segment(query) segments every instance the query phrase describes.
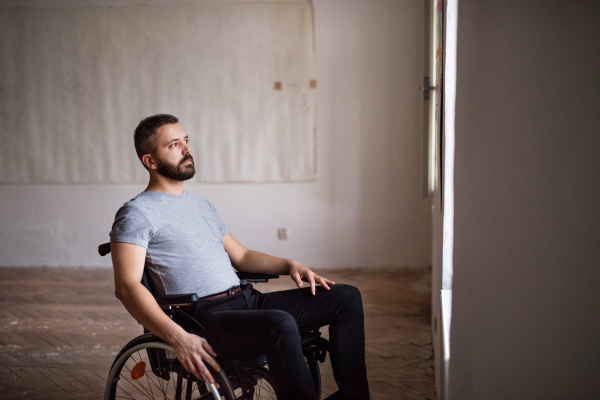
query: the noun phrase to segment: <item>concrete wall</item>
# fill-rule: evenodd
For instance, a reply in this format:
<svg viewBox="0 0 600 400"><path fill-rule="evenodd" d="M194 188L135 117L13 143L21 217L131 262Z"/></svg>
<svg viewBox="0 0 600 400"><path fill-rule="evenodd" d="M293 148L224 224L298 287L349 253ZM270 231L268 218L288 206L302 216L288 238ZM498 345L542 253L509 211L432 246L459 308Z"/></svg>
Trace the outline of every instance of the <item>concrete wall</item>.
<svg viewBox="0 0 600 400"><path fill-rule="evenodd" d="M600 398L600 166L600 3L593 1L495 1L459 0L456 123L454 269L450 372L450 394L452 399L595 399Z"/></svg>
<svg viewBox="0 0 600 400"><path fill-rule="evenodd" d="M316 182L299 184L256 184L186 185L186 191L203 195L214 203L232 234L247 247L272 254L294 258L312 267L338 268L361 266L426 266L430 264L431 235L429 201L421 197L422 98L419 89L423 74L423 3L412 0L397 1L315 0L318 90L317 110L318 160L318 177ZM144 189L145 185L0 185L0 265L109 266L109 260L100 258L96 252L97 244L107 241L115 211L126 201ZM289 240L279 241L276 234L277 227L287 227Z"/></svg>

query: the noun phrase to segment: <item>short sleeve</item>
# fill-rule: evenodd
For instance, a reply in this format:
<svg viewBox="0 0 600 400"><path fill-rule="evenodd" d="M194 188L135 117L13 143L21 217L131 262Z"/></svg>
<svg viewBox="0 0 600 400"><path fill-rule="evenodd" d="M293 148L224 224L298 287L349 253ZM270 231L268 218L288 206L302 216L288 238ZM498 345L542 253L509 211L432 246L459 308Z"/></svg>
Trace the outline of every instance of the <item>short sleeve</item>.
<svg viewBox="0 0 600 400"><path fill-rule="evenodd" d="M138 209L128 204L126 204L117 211L110 235L111 243L118 242L129 243L141 246L147 248L153 233L153 227L145 215Z"/></svg>
<svg viewBox="0 0 600 400"><path fill-rule="evenodd" d="M208 202L212 215L211 214L211 219L215 222L216 222L218 228L220 232L221 237L225 236L228 232L228 231L220 217L216 209L212 203Z"/></svg>

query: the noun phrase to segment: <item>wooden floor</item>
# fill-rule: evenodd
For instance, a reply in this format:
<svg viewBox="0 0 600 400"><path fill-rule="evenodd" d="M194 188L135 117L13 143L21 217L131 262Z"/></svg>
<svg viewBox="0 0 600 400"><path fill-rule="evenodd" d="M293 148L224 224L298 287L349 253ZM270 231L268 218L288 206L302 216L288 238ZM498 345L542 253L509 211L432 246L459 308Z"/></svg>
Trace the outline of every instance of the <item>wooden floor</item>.
<svg viewBox="0 0 600 400"><path fill-rule="evenodd" d="M122 346L141 333L141 328L114 297L112 269L20 268L0 268L0 399L101 399L110 365ZM370 270L323 271L323 275L333 280L357 286L362 292L366 318L366 359L372 399L435 399L432 345L430 320L431 298L431 272L427 269L406 271ZM322 366L323 398L337 390L328 359ZM284 277L266 284L256 285L263 292L293 287L292 281Z"/></svg>

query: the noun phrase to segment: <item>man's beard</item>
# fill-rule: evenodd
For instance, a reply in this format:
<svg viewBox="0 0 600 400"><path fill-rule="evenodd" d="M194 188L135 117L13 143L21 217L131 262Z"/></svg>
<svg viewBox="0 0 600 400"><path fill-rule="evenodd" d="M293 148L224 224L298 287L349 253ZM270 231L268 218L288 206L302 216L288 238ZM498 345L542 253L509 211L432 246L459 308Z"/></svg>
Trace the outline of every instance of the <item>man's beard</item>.
<svg viewBox="0 0 600 400"><path fill-rule="evenodd" d="M195 168L192 155L188 153L183 158L177 165L168 163L157 159L157 172L161 175L167 178L178 181L184 181L192 178L195 174ZM184 164L182 163L190 159L193 162L190 164Z"/></svg>

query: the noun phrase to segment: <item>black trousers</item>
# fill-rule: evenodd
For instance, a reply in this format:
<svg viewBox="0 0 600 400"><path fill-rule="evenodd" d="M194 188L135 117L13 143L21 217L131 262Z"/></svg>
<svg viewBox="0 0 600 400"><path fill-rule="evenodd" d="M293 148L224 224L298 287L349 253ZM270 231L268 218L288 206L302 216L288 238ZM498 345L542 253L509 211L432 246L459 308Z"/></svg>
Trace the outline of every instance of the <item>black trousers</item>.
<svg viewBox="0 0 600 400"><path fill-rule="evenodd" d="M242 292L235 295L214 300L197 302L194 316L204 327L208 333L218 357L228 359L252 358L265 355L279 395L284 399L316 399L315 390L308 366L301 351L300 334L329 325L330 356L334 377L340 390L328 399L369 399L369 393L365 362L364 316L360 291L352 286L341 284L332 285L329 291L317 286L315 296L311 295L309 287L263 294L252 289L252 284L242 286Z"/></svg>

